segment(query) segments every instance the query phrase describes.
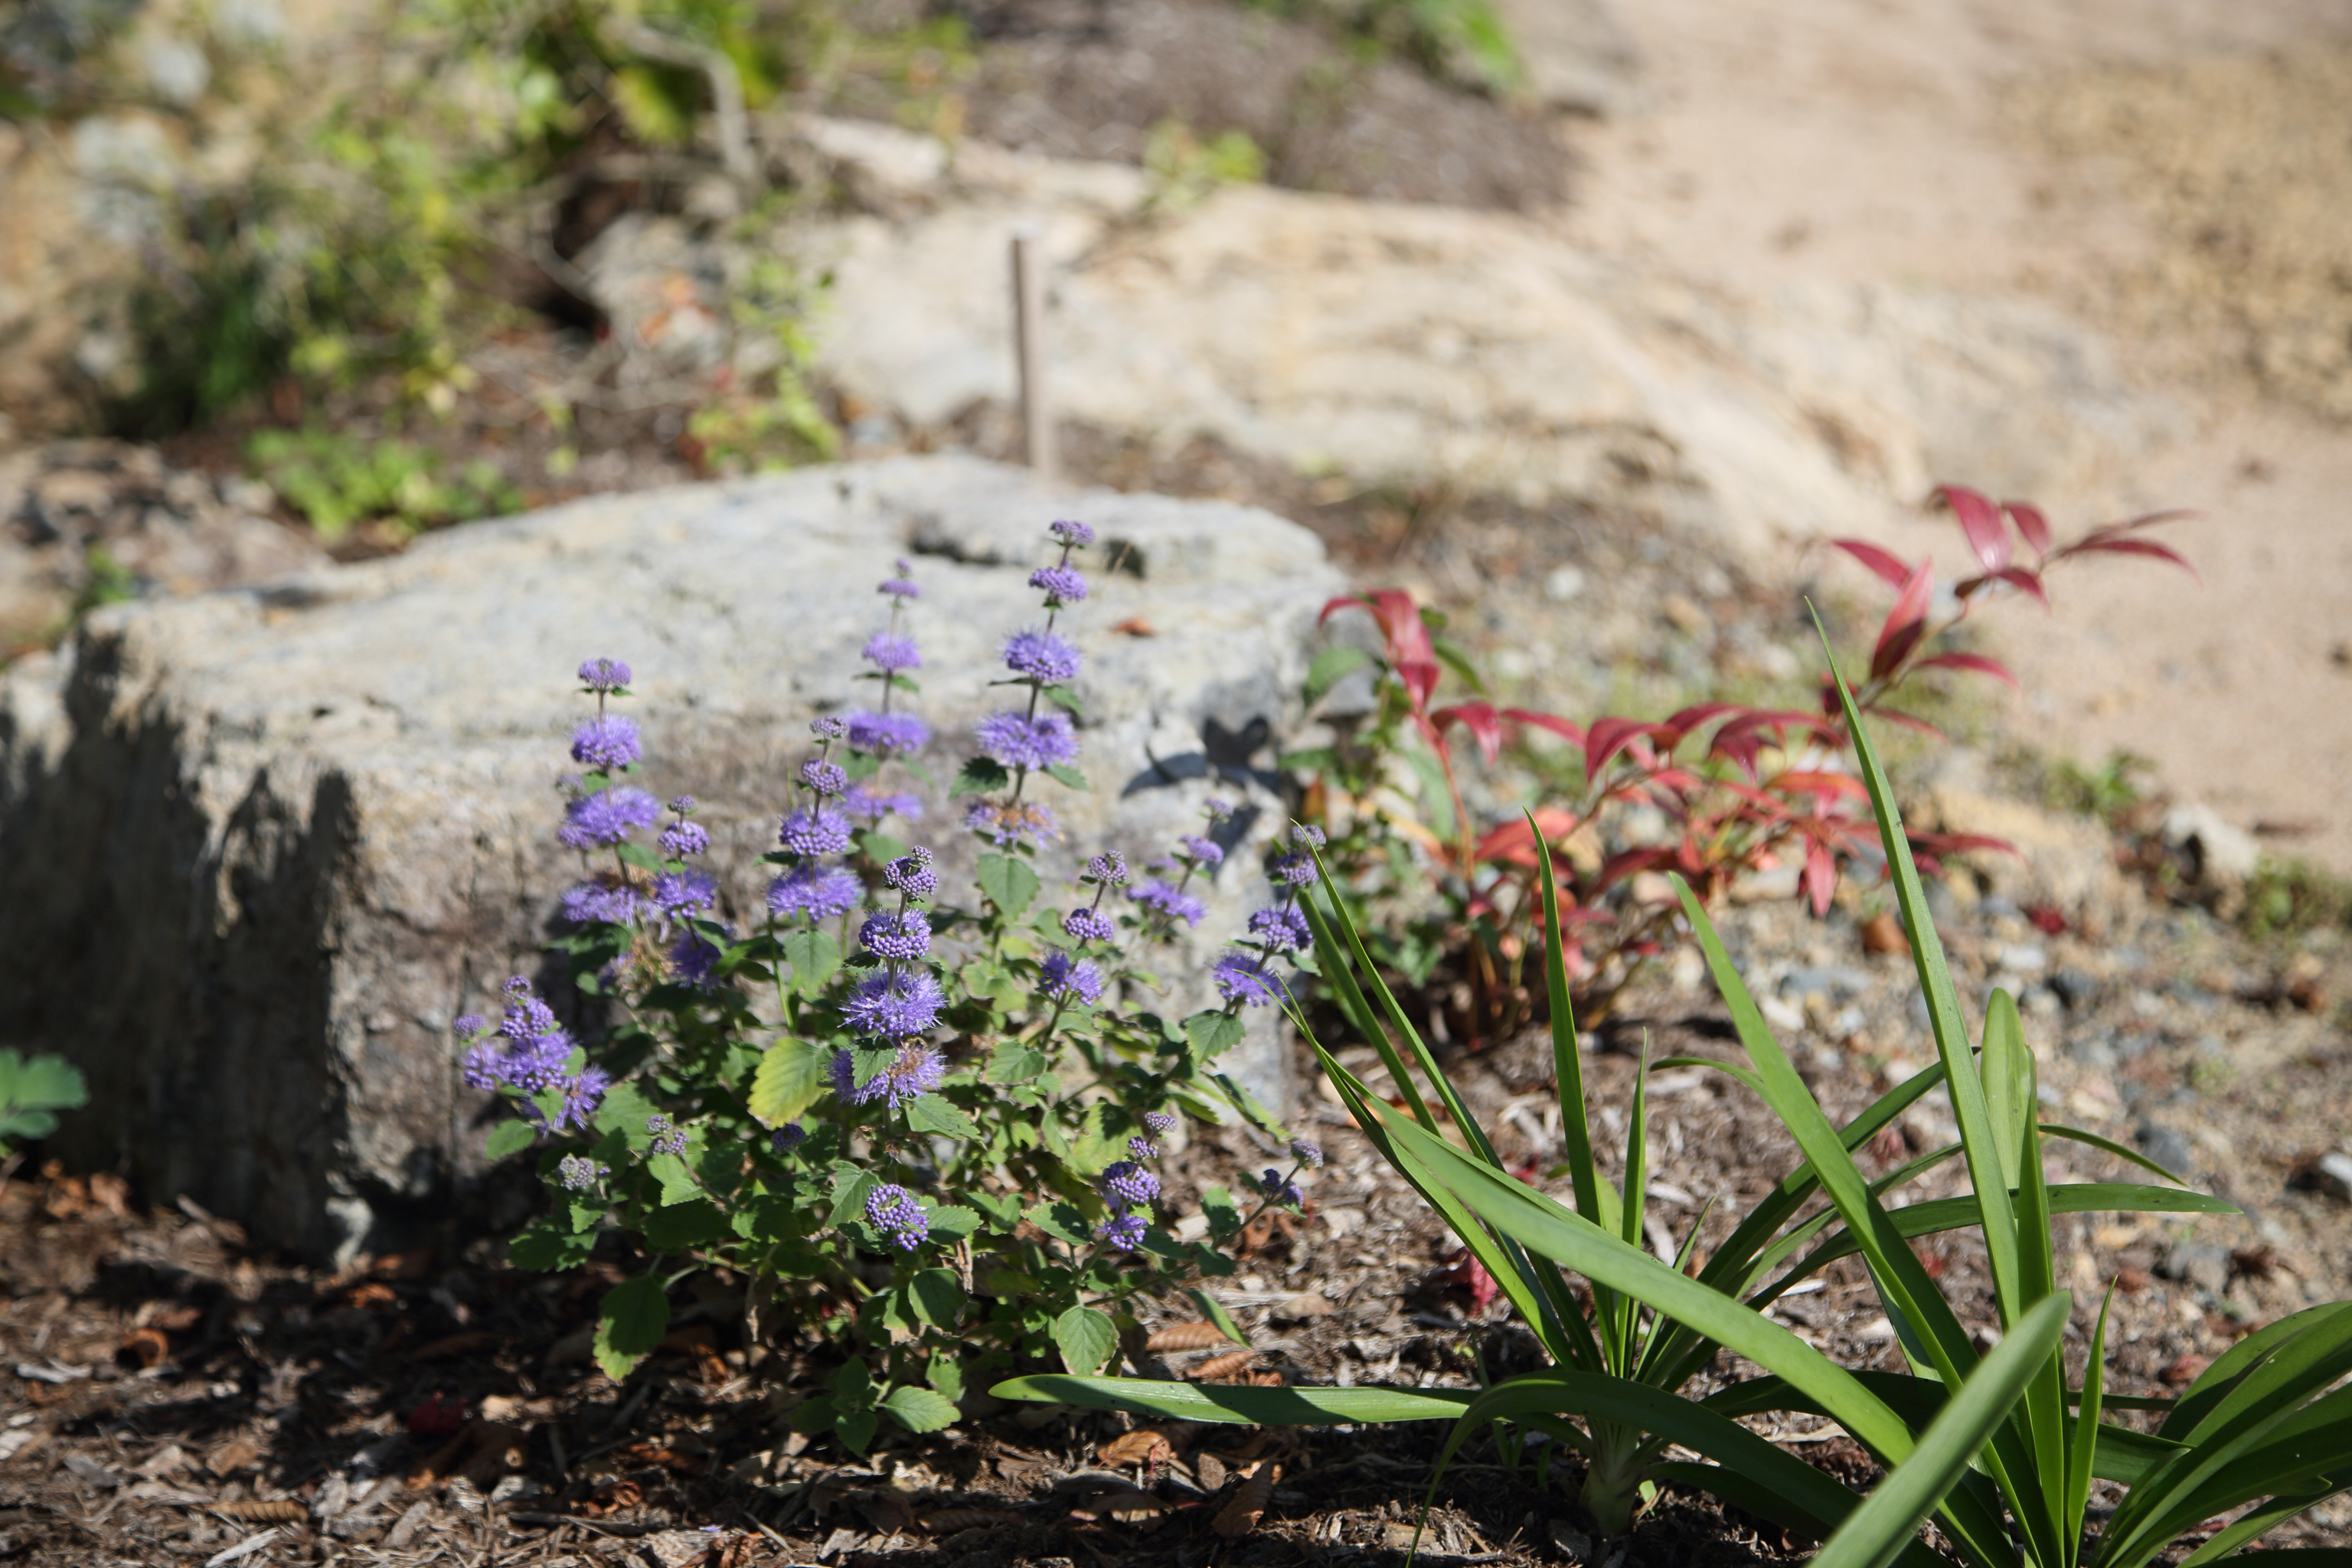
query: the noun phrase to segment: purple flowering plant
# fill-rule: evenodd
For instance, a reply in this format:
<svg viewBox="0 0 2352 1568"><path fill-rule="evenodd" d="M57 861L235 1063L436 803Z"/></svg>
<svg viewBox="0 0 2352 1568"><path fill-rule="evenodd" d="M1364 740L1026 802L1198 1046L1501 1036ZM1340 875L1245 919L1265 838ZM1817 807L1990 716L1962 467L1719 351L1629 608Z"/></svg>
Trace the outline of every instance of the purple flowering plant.
<svg viewBox="0 0 2352 1568"><path fill-rule="evenodd" d="M739 903L711 859L727 840L690 795L658 796L637 781L649 762L638 724L608 706L629 694L627 667L598 658L580 671L596 709L572 737L576 776L556 837L580 855L580 880L560 898L561 952L583 1006L568 1022L525 981L510 982L500 1020L460 1019L465 1080L507 1098L516 1112L489 1140L493 1157L535 1150L553 1201L509 1251L526 1268L576 1268L615 1228L652 1262L605 1298L594 1350L608 1374L625 1377L667 1331L668 1287L698 1268L748 1276L761 1319L831 1342L844 1364L793 1422L864 1452L886 1418L919 1432L952 1421L967 1376L1058 1360L1081 1374L1101 1371L1135 1320L1125 1302L1234 1270L1224 1253L1249 1205L1218 1187L1202 1193L1206 1239L1180 1241L1162 1222L1168 1200L1153 1164L1182 1119L1247 1118L1279 1143L1287 1136L1216 1064L1242 1037L1248 1008L1288 1003L1312 857L1289 845L1268 867L1272 902L1209 970L1218 1004L1178 1019L1149 1010L1166 987L1143 963L1202 919L1202 885L1219 873L1232 807L1212 801L1205 827L1141 869L1114 847L1091 855L1056 898L1038 857L1061 833L1045 790L1079 791L1082 652L1068 623L1087 597L1078 557L1094 532L1066 521L1053 526L1054 558L1034 574L1043 618L1003 640L1001 679L1016 699L974 728L978 751L953 783L977 856L970 884L954 888L934 849L904 837L920 821L929 726L903 706L924 663L910 610L920 592L908 562L880 586L890 610L860 655L880 689L868 710L820 716L778 782L761 891Z"/></svg>

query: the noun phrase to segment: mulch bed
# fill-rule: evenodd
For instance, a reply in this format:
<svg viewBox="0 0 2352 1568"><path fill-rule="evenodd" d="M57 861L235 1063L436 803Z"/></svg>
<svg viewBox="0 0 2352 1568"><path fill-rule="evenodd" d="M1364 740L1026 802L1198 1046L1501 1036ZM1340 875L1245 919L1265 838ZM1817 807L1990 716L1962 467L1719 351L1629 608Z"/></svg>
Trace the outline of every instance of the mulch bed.
<svg viewBox="0 0 2352 1568"><path fill-rule="evenodd" d="M829 1368L817 1337L743 1342L740 1281L704 1275L676 1290L671 1348L618 1385L588 1361L584 1338L600 1292L626 1271L617 1250L567 1278L507 1270L497 1240L451 1223L428 1244L328 1274L250 1249L236 1226L186 1206L142 1209L118 1179L21 1168L0 1194L0 1559L15 1563L1402 1563L1442 1431L1435 1426L1308 1433L1160 1425L1162 1453L1124 1416L982 1403L956 1428L921 1439L892 1433L866 1458L792 1434L782 1416ZM2076 1291L2078 1359L2098 1296L2116 1280L2113 1391L2167 1394L2248 1328L2352 1289L2352 1207L2294 1185L2300 1154L2330 1142L2347 1043L2341 1024L2231 984L2209 945L2202 983L2178 983L2110 938L2099 984L2077 1006L2028 1005L2047 1086L2074 1117L2125 1138L2148 1115L2184 1131L2197 1184L2239 1201L2247 1215L2188 1225L2102 1215L2061 1219L2062 1279ZM1479 1355L1497 1376L1538 1364L1533 1342L1499 1305L1476 1306L1449 1236L1377 1158L1327 1094L1309 1087L1296 1121L1328 1149L1304 1219L1255 1227L1233 1278L1213 1283L1257 1347L1248 1371L1293 1382L1467 1385ZM1727 929L1761 995L1832 954L1864 982L1832 1017L1809 995L1784 1033L1834 1114L1849 1115L1926 1047L1909 1019L1907 965L1865 957L1843 911L1818 923L1776 905L1733 911ZM1684 1068L1652 1082L1652 1209L1676 1238L1710 1196L1709 1240L1791 1160L1770 1115L1725 1079ZM1440 1485L1422 1555L1439 1563L1583 1562L1595 1552L1560 1480L1504 1467L1481 1436ZM1637 1051L1730 1057L1713 995L1664 976L1634 992L1582 1058L1603 1149L1620 1146ZM1507 1158L1541 1184L1559 1150L1548 1039L1536 1033L1450 1058L1449 1069ZM1666 1492L1616 1562L1714 1565L1801 1561L1806 1544L1696 1498ZM1847 1366L1895 1366L1897 1355L1865 1279L1844 1263L1777 1316ZM1237 1129L1202 1129L1165 1163L1172 1216L1192 1213L1198 1188L1268 1157ZM1834 1427L1798 1419L1759 1428L1850 1485L1868 1486L1876 1470ZM1965 1318L1990 1326L1981 1247L1951 1235L1920 1246ZM1948 934L1964 994L2011 934L2008 912L1979 907ZM1947 1139L1948 1110L1918 1105L1864 1162L1874 1170ZM1255 1464L1282 1466L1256 1526L1229 1541L1212 1526ZM2352 1517L2339 1503L2275 1538L2280 1544L2345 1541ZM2060 1145L2068 1180L2123 1177L2119 1162ZM2139 1045L2118 1072L2082 1043L2127 1035ZM1213 1347L1150 1358L1177 1376L1220 1352ZM2065 964L2098 965L2090 943L2050 942ZM1958 1189L1957 1162L1920 1184L1922 1197ZM1753 1371L1722 1356L1700 1387ZM1180 1298L1156 1307L1161 1326L1192 1316Z"/></svg>

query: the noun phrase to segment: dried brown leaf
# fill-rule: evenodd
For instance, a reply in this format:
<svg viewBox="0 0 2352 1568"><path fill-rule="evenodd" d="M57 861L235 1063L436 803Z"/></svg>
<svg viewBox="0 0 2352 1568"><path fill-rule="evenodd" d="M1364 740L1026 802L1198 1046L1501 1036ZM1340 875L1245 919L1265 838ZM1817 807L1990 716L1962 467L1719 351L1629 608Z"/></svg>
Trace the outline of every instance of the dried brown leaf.
<svg viewBox="0 0 2352 1568"><path fill-rule="evenodd" d="M467 1330L443 1336L420 1346L411 1353L413 1360L428 1361L458 1355L496 1343L497 1336L486 1331ZM353 1292L354 1301L361 1293L368 1289L384 1289L383 1286L369 1286Z"/></svg>
<svg viewBox="0 0 2352 1568"><path fill-rule="evenodd" d="M290 1500L235 1501L210 1505L210 1511L233 1521L247 1523L283 1523L299 1522L308 1516L302 1503Z"/></svg>
<svg viewBox="0 0 2352 1568"><path fill-rule="evenodd" d="M1244 1371L1255 1358L1256 1352L1247 1349L1239 1349L1223 1354L1208 1358L1191 1368L1186 1375L1194 1380L1212 1381L1237 1374Z"/></svg>
<svg viewBox="0 0 2352 1568"><path fill-rule="evenodd" d="M1228 1342L1222 1331L1213 1324L1202 1321L1172 1325L1155 1330L1145 1342L1145 1350L1155 1352L1192 1351Z"/></svg>
<svg viewBox="0 0 2352 1568"><path fill-rule="evenodd" d="M1254 1529L1270 1502L1273 1488L1282 1473L1280 1464L1263 1460L1251 1468L1236 1492L1213 1519L1211 1529L1223 1539L1234 1540Z"/></svg>
<svg viewBox="0 0 2352 1568"><path fill-rule="evenodd" d="M1137 1428L1101 1446L1097 1453L1103 1463L1113 1466L1161 1464L1172 1459L1175 1452L1166 1435L1153 1428Z"/></svg>

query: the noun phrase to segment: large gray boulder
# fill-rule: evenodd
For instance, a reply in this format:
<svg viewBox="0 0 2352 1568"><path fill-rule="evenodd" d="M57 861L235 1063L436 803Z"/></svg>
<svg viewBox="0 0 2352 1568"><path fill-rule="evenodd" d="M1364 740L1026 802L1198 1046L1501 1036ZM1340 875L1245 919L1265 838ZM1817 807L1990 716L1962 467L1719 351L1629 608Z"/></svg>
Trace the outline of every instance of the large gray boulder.
<svg viewBox="0 0 2352 1568"><path fill-rule="evenodd" d="M1290 725L1319 605L1343 584L1309 533L1264 511L1215 503L1041 489L1025 471L939 457L603 499L433 536L403 556L190 599L100 611L63 653L21 660L0 683L0 1042L62 1050L89 1071L95 1100L58 1137L70 1159L125 1166L156 1197L186 1194L276 1242L323 1256L362 1246L391 1205L438 1201L479 1173L481 1102L455 1076L449 1020L490 1004L506 973L543 973L554 904L579 865L554 843L570 726L586 710L569 673L586 656L631 661L653 790L701 798L731 917L760 910L768 848L812 711L869 700L856 654L886 616L874 587L896 555L916 555L924 712L939 733L926 761L943 786L972 721L1005 695L985 689L1002 636L1042 617L1025 574L1047 557L1044 524L1060 515L1093 521L1108 549L1089 552L1096 592L1070 623L1086 653L1085 795L1046 786L1066 832L1043 868L1051 879L1103 847L1149 859L1189 829L1212 792L1247 801L1263 840L1285 815L1265 771ZM1195 975L1265 888L1250 854L1230 860L1194 953L1162 969ZM1262 1014L1258 1037L1236 1049L1241 1071L1265 1096L1286 1095L1282 1054ZM919 836L968 866L971 851L935 787Z"/></svg>

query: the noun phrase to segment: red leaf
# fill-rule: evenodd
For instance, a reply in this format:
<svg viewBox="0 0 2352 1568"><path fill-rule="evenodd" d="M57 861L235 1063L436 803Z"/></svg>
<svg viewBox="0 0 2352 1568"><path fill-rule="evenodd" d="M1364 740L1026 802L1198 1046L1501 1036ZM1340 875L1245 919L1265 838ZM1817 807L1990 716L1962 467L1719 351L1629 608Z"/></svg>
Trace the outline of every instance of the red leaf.
<svg viewBox="0 0 2352 1568"><path fill-rule="evenodd" d="M1879 707L1869 710L1871 716L1924 733L1940 741L1948 738L1938 727L1912 714L1889 708Z"/></svg>
<svg viewBox="0 0 2352 1568"><path fill-rule="evenodd" d="M1970 653L1956 652L1937 655L1920 661L1916 668L1941 668L1970 670L1993 676L2015 687L2021 686L2017 678L2000 663L1988 657Z"/></svg>
<svg viewBox="0 0 2352 1568"><path fill-rule="evenodd" d="M1836 867L1834 858L1826 846L1817 841L1809 844L1801 883L1809 895L1813 912L1817 919L1824 917L1830 907L1836 885Z"/></svg>
<svg viewBox="0 0 2352 1568"><path fill-rule="evenodd" d="M2047 556L2051 548L2052 535L2044 515L2039 509L2029 503L2019 501L2006 501L2001 508L2017 528L2020 533L2039 556Z"/></svg>
<svg viewBox="0 0 2352 1568"><path fill-rule="evenodd" d="M1392 588L1371 591L1367 595L1338 596L1327 602L1318 617L1318 625L1341 607L1360 607L1372 616L1382 631L1389 662L1411 692L1417 711L1424 707L1441 675L1432 639L1410 592Z"/></svg>
<svg viewBox="0 0 2352 1568"><path fill-rule="evenodd" d="M1537 862L1533 838L1525 818L1512 818L1490 831L1473 847L1473 863L1502 862L1532 868ZM1578 825L1575 816L1556 806L1538 807L1534 816L1547 843L1555 842L1572 832Z"/></svg>
<svg viewBox="0 0 2352 1568"><path fill-rule="evenodd" d="M1836 539L1830 542L1832 545L1848 552L1890 585L1901 589L1913 570L1886 550L1864 541L1854 539Z"/></svg>
<svg viewBox="0 0 2352 1568"><path fill-rule="evenodd" d="M2009 565L2012 548L1999 509L1982 494L1962 487L1948 485L1940 488L1939 494L1951 508L1971 548L1988 573L1998 573Z"/></svg>
<svg viewBox="0 0 2352 1568"><path fill-rule="evenodd" d="M1551 714L1517 708L1502 710L1502 717L1507 721L1541 729L1557 735L1575 745L1583 746L1587 734L1582 727Z"/></svg>
<svg viewBox="0 0 2352 1568"><path fill-rule="evenodd" d="M2179 566L2201 582L2201 578L2192 564L2177 552L2168 546L2150 541L2094 536L2073 546L2062 554L2097 552L2133 554L2163 560Z"/></svg>
<svg viewBox="0 0 2352 1568"><path fill-rule="evenodd" d="M2038 573L2022 568L2011 567L1990 574L1994 578L2016 587L2036 598L2046 611L2050 609L2050 602Z"/></svg>
<svg viewBox="0 0 2352 1568"><path fill-rule="evenodd" d="M1622 851L1606 860L1596 876L1591 891L1595 896L1619 881L1671 857L1672 851L1665 846L1646 846Z"/></svg>
<svg viewBox="0 0 2352 1568"><path fill-rule="evenodd" d="M2116 523L2104 525L2094 532L2101 533L2134 530L2169 521L2195 519L2202 515L2193 510L2173 509L2142 515Z"/></svg>
<svg viewBox="0 0 2352 1568"><path fill-rule="evenodd" d="M1728 701L1714 701L1693 705L1673 714L1659 726L1659 734L1671 750L1702 726L1724 715L1742 712L1743 705Z"/></svg>
<svg viewBox="0 0 2352 1568"><path fill-rule="evenodd" d="M1870 666L1871 678L1877 679L1895 670L1924 635L1926 613L1932 595L1933 580L1928 563L1923 562L1907 578L1882 629Z"/></svg>
<svg viewBox="0 0 2352 1568"><path fill-rule="evenodd" d="M1727 727L1718 733L1709 748L1709 755L1731 761L1752 781L1757 777L1762 743L1750 732L1734 732Z"/></svg>
<svg viewBox="0 0 2352 1568"><path fill-rule="evenodd" d="M1862 782L1845 773L1820 772L1785 772L1764 783L1763 788L1783 795L1808 794L1858 798L1865 796L1866 791Z"/></svg>
<svg viewBox="0 0 2352 1568"><path fill-rule="evenodd" d="M1484 761L1491 767L1498 757L1502 736L1499 718L1495 709L1486 701L1472 701L1438 710L1431 715L1431 722L1442 732L1453 724L1459 723L1472 731Z"/></svg>
<svg viewBox="0 0 2352 1568"><path fill-rule="evenodd" d="M1587 781L1596 779L1608 762L1619 752L1654 731L1657 727L1627 718L1605 716L1592 722L1585 742Z"/></svg>
<svg viewBox="0 0 2352 1568"><path fill-rule="evenodd" d="M1916 850L1942 854L1980 851L2001 853L2023 858L2015 846L2005 840L1982 835L1923 832L1908 832L1906 837Z"/></svg>

